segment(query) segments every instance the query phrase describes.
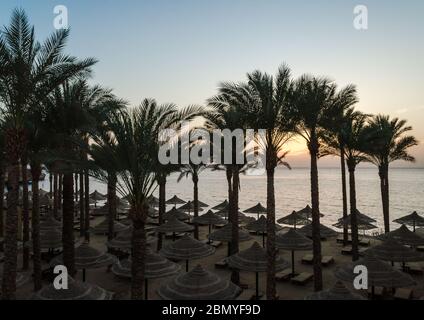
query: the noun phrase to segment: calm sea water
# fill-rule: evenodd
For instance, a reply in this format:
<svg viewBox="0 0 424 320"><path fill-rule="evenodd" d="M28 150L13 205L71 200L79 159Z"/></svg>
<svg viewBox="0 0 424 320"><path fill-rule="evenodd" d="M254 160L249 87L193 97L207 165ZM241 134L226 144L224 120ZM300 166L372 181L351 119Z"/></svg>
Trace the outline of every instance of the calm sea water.
<svg viewBox="0 0 424 320"><path fill-rule="evenodd" d="M392 220L403 215L408 214L415 210L419 213L424 213L424 169L390 168L390 207ZM308 168L295 168L291 170L284 168L277 168L275 177L276 216L281 217L310 204L310 184ZM357 206L360 211L376 219L378 228L383 228L382 208L378 173L376 168L358 168L356 174ZM336 222L342 214L341 175L339 168L319 168L320 210L324 215L321 222L329 226ZM224 171L220 172L205 171L200 175L199 188L199 199L213 207L227 198L227 185ZM266 176L245 176L241 175L240 207L242 211L260 202L266 207ZM175 194L183 199L188 200L192 199L193 189L191 180L184 179L178 184L177 180L178 174L173 174L168 178L167 191L167 199ZM91 181L91 190L97 189L99 192L106 193L106 185L97 181ZM44 180L43 188L48 190L48 180ZM397 223L392 223L392 227L398 227Z"/></svg>

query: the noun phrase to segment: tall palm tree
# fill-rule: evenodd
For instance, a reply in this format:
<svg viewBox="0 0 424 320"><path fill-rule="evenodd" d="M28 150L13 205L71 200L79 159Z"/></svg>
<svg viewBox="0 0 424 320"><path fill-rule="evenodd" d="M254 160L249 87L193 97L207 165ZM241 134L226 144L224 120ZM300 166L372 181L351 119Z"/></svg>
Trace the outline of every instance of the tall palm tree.
<svg viewBox="0 0 424 320"><path fill-rule="evenodd" d="M275 200L274 179L275 169L277 165L282 164L290 168L287 162L283 160L287 154L286 145L292 136L292 131L290 119L287 116L288 101L292 85L290 70L285 64L279 67L275 78L265 73L258 71L248 74L248 84L252 90L253 97L249 99L255 103L248 106L247 112L250 118L250 122L254 129L266 129L264 138L258 134L256 140L261 150L266 156L266 161L265 165L267 176L267 256L268 260L267 267L267 299L272 300L276 298L275 277L275 261L277 251L275 245Z"/></svg>
<svg viewBox="0 0 424 320"><path fill-rule="evenodd" d="M414 162L415 158L407 150L419 143L414 136L406 134L413 129L406 124L406 120L401 120L397 118L390 119L390 116L380 115L376 115L371 119L366 131L368 138L367 157L369 161L378 167L379 173L385 232L390 232L389 179L389 167L390 163L399 160Z"/></svg>
<svg viewBox="0 0 424 320"><path fill-rule="evenodd" d="M310 156L311 199L312 205L312 235L313 245L314 287L315 291L322 290L323 285L322 276L320 226L319 201L318 170L317 161L320 156L320 145L324 133L331 122L330 121L337 113L337 109L333 102L336 91L336 87L333 82L325 78L320 78L304 75L294 82L294 87L293 94L291 98L290 114L289 116L296 124L295 132L300 136L305 139Z"/></svg>
<svg viewBox="0 0 424 320"><path fill-rule="evenodd" d="M245 103L244 99L251 96L247 94L239 95L246 89L246 85L230 83L222 83L218 90L218 94L208 100L208 105L212 110L204 115L206 120L205 127L209 130L219 129L223 132L227 130L234 132L241 129L245 132L247 119L243 107ZM222 148L221 156L231 150L231 160L222 158L220 164L224 163L223 167L225 167L228 186L229 216L229 220L232 225L232 236L229 245L229 254L236 254L239 250L239 220L238 216L239 204L240 174L245 172L248 167L246 160L244 148L239 155L239 149L236 145L237 141L233 138L230 150L225 150L224 135L217 138L220 141L212 141L212 148ZM232 283L239 284L240 282L239 273L236 269L232 269ZM244 160L239 164L237 160L241 156ZM216 169L221 166L215 166Z"/></svg>
<svg viewBox="0 0 424 320"><path fill-rule="evenodd" d="M47 123L49 123L51 134L53 138L52 154L53 154L57 165L59 174L63 175L63 234L63 249L64 263L71 275L75 273L74 248L74 235L73 231L74 221L74 209L73 174L78 171L81 161L79 156L80 150L81 132L85 132L95 127L96 120L92 116L91 112L94 107L112 96L110 92L97 86L91 87L87 84L86 80L80 79L76 81L64 83L59 89L58 87L45 103L47 114Z"/></svg>
<svg viewBox="0 0 424 320"><path fill-rule="evenodd" d="M22 155L26 148L27 139L24 124L26 111L30 108L34 108L61 83L66 80L85 72L94 64L96 60L90 59L79 61L73 57L62 53L69 33L68 29L54 32L42 45L36 41L34 29L29 23L25 12L19 8L12 12L12 17L8 27L4 27L0 34L0 88L2 106L8 126L5 133L6 147L8 158L9 193L8 210L6 224L5 247L5 265L3 269L2 295L4 299L15 299L17 258L17 226L18 222L17 211L19 187L19 166Z"/></svg>

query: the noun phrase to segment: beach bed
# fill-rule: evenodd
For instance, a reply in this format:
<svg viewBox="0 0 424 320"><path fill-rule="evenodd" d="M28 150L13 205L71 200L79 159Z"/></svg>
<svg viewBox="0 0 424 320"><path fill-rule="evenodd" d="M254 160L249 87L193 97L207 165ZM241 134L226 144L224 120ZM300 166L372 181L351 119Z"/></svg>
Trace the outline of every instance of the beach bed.
<svg viewBox="0 0 424 320"><path fill-rule="evenodd" d="M416 250L417 248L417 251L424 251L424 246L417 246Z"/></svg>
<svg viewBox="0 0 424 320"><path fill-rule="evenodd" d="M352 253L352 247L350 246L345 246L347 247L343 247L341 251L341 254L346 255L351 255ZM362 256L365 250L364 248L358 248L359 255Z"/></svg>
<svg viewBox="0 0 424 320"><path fill-rule="evenodd" d="M215 267L218 268L226 268L228 265L226 258L224 259L219 261L215 263Z"/></svg>
<svg viewBox="0 0 424 320"><path fill-rule="evenodd" d="M410 300L411 299L413 294L413 290L408 288L397 288L394 294L394 299L406 300Z"/></svg>
<svg viewBox="0 0 424 320"><path fill-rule="evenodd" d="M321 260L321 262L323 266L327 266L333 264L335 261L333 257L331 256L323 256Z"/></svg>
<svg viewBox="0 0 424 320"><path fill-rule="evenodd" d="M418 263L408 263L406 264L405 265L405 272L412 274L419 275L423 275L424 273L423 267Z"/></svg>
<svg viewBox="0 0 424 320"><path fill-rule="evenodd" d="M385 288L383 287L378 286L374 287L374 296L377 297L382 297L385 293ZM368 290L368 294L371 295L372 295L372 287L369 287Z"/></svg>
<svg viewBox="0 0 424 320"><path fill-rule="evenodd" d="M303 272L298 275L292 278L291 281L294 284L301 285L305 285L305 284L313 279L313 274L308 272Z"/></svg>
<svg viewBox="0 0 424 320"><path fill-rule="evenodd" d="M323 266L327 266L333 263L334 263L334 258L331 256L322 256L321 261L321 262ZM307 254L301 259L302 264L312 264L313 262L313 254Z"/></svg>
<svg viewBox="0 0 424 320"><path fill-rule="evenodd" d="M277 281L285 281L289 280L292 276L296 276L291 273L291 272L292 271L287 269L277 273L275 277Z"/></svg>
<svg viewBox="0 0 424 320"><path fill-rule="evenodd" d="M358 241L359 246L363 246L366 247L370 246L371 242L370 239L366 238L361 238L363 239L358 239L359 243ZM343 243L343 234L336 239L337 243ZM346 244L351 245L352 241L351 237L349 237Z"/></svg>

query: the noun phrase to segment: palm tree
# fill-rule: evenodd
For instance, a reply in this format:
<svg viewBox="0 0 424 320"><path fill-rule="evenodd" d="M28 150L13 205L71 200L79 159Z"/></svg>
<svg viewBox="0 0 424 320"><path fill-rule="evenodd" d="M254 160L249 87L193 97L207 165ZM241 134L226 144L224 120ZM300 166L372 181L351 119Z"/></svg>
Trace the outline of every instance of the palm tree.
<svg viewBox="0 0 424 320"><path fill-rule="evenodd" d="M287 116L288 99L290 94L292 84L290 70L286 65L281 65L275 78L265 73L258 71L248 74L248 84L252 89L253 96L249 100L257 102L247 107L251 110L247 110L251 119L250 122L255 129L266 129L265 136L257 136L257 143L266 155L267 191L267 256L268 260L267 267L267 300L274 300L276 295L275 280L275 261L277 251L275 245L275 200L274 179L275 169L278 164L282 164L290 168L287 162L283 160L287 154L285 148L287 143L292 136L290 122Z"/></svg>
<svg viewBox="0 0 424 320"><path fill-rule="evenodd" d="M324 133L331 122L330 121L337 113L337 108L333 103L336 90L335 84L326 78L320 78L304 75L295 81L291 105L289 109L289 118L293 120L296 124L295 132L306 141L310 156L310 163L312 215L312 227L314 278L314 285L315 291L321 291L323 286L322 279L320 229L319 198L318 173L317 161L320 155L320 144Z"/></svg>
<svg viewBox="0 0 424 320"><path fill-rule="evenodd" d="M414 162L415 158L408 153L408 149L419 144L415 137L406 133L412 130L412 126L407 126L406 120L401 120L397 118L390 119L390 116L380 115L376 115L371 119L366 131L368 138L368 142L366 151L368 160L379 168L380 185L382 201L385 232L390 232L389 194L389 167L390 163L399 160Z"/></svg>
<svg viewBox="0 0 424 320"><path fill-rule="evenodd" d="M51 35L42 45L36 41L34 29L29 23L25 12L20 9L15 9L12 14L10 25L4 28L0 34L0 96L7 126L5 134L9 181L8 206L8 212L6 222L5 249L5 265L3 270L2 295L4 299L14 299L16 287L15 283L17 263L17 226L18 222L17 211L19 187L19 163L26 148L27 140L25 129L25 113L30 108L37 108L41 101L47 96L62 82L86 71L96 62L92 59L78 61L73 57L63 54L64 45L69 34L69 30L60 30Z"/></svg>
<svg viewBox="0 0 424 320"><path fill-rule="evenodd" d="M322 151L323 154L327 153L339 156L340 158L341 175L342 185L342 205L343 211L342 215L345 219L348 214L347 199L346 176L346 168L345 153L343 152L346 142L346 136L345 132L351 121L352 109L347 109L352 107L358 100L356 92L356 87L352 85L348 85L337 93L334 100L334 104L336 105L340 113L334 116L331 122L330 128L324 138L326 144L329 144L330 148ZM343 227L343 242L346 246L348 242L348 227Z"/></svg>
<svg viewBox="0 0 424 320"><path fill-rule="evenodd" d="M97 86L91 87L87 84L86 80L80 79L73 82L66 82L51 95L45 103L47 115L47 119L53 139L52 144L52 149L59 174L63 176L63 234L63 250L64 264L68 269L69 274L75 274L74 247L74 235L73 231L74 221L74 207L73 174L78 171L81 164L81 160L79 156L81 141L81 133L90 130L95 126L96 120L90 115L94 106L99 105L107 99L111 98L110 92Z"/></svg>

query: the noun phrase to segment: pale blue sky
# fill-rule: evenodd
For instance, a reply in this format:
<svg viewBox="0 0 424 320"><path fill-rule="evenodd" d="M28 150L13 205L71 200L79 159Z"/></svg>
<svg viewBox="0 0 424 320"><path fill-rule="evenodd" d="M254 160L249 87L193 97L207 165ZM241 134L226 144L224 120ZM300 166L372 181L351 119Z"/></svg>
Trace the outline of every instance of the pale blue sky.
<svg viewBox="0 0 424 320"><path fill-rule="evenodd" d="M66 5L69 11L69 21L71 28L71 36L67 50L71 54L82 57L96 57L100 61L95 68L94 81L108 87L113 88L116 94L137 105L143 97L153 97L162 102L174 102L181 105L196 103L201 104L214 93L219 82L224 80L233 81L243 80L245 73L258 68L273 73L281 62L286 62L292 69L295 76L305 72L332 77L340 86L350 83L357 84L360 98L359 109L371 113L384 113L408 119L417 138L424 142L424 85L424 0L397 1L383 0L378 1L324 0L305 1L249 0L152 0L148 1L124 0L76 0L70 1L38 0L16 1L2 0L0 4L0 25L7 24L12 10L18 6L24 8L35 26L38 38L43 39L53 30L54 6L60 4ZM353 8L359 4L367 5L369 12L369 30L359 31L353 28ZM413 151L419 158L419 165L424 166L424 149L421 145Z"/></svg>

